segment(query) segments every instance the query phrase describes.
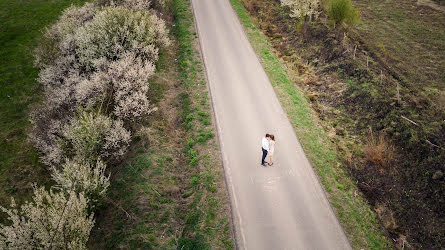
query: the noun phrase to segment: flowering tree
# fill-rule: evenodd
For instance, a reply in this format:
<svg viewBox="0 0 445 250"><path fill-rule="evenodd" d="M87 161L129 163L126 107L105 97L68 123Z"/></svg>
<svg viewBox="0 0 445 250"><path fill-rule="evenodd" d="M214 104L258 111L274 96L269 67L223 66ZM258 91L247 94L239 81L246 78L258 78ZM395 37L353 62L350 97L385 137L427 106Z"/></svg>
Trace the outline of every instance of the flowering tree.
<svg viewBox="0 0 445 250"><path fill-rule="evenodd" d="M93 19L77 30L74 37L76 46L75 51L81 65L90 68L95 60L105 58L112 61L120 59L128 52L133 52L137 56L144 60L155 62L158 57L158 50L169 44L168 34L166 30L164 21L155 15L150 14L146 11L134 11L122 8L107 8L97 13Z"/></svg>
<svg viewBox="0 0 445 250"><path fill-rule="evenodd" d="M74 160L67 160L60 169L53 167L52 170L52 177L57 183L56 187L65 191L73 190L77 193L84 193L85 195L93 206L98 203L100 199L104 197L107 190L110 184L108 175L107 177L105 173L106 166L103 162L99 160L94 164L87 163Z"/></svg>
<svg viewBox="0 0 445 250"><path fill-rule="evenodd" d="M319 12L318 10L320 2L319 0L281 0L281 5L283 6L287 6L290 8L291 12L290 16L296 18L300 19L305 18L303 19L309 18L309 19L313 17L314 16L318 16Z"/></svg>
<svg viewBox="0 0 445 250"><path fill-rule="evenodd" d="M307 29L307 23L313 19L311 18L316 18L319 14L320 0L280 0L282 6L286 6L290 8L291 12L290 16L304 21L303 32L303 34L305 34Z"/></svg>
<svg viewBox="0 0 445 250"><path fill-rule="evenodd" d="M106 7L101 10L89 3L80 8L70 7L53 27L47 30L45 37L55 46L58 57L49 59L45 57L48 51L45 46L39 50L36 63L42 68L38 79L45 89L45 100L41 107L31 114L31 120L34 124L31 136L37 147L43 153L42 162L53 166L61 164L67 156L66 147L61 147L59 143L65 141L67 124L72 122L79 107L86 110L97 110L106 115L117 119L126 124L150 113L153 109L150 105L147 95L149 88L149 81L155 71L155 63L158 57L158 51L170 43L164 21L153 14L146 11L135 11L119 7ZM126 136L128 133L110 133L114 138L114 144L101 144L96 147L105 146L105 150L116 150L108 153L112 160L123 153L122 148L116 143L119 136ZM90 157L95 161L98 157Z"/></svg>
<svg viewBox="0 0 445 250"><path fill-rule="evenodd" d="M67 193L61 192L57 193L52 190L48 191L43 188L35 188L32 202L28 202L21 206L20 211L12 198L11 209L0 207L0 209L8 215L12 224L9 226L0 225L0 249L85 249L89 234L94 224L93 215L87 213L87 201L82 193L76 194L73 190Z"/></svg>
<svg viewBox="0 0 445 250"><path fill-rule="evenodd" d="M110 157L114 159L117 159L125 153L131 138L130 132L123 127L122 121L112 119L104 115L83 111L77 118L72 120L64 129L61 145L64 149L67 157L71 156L88 163L93 163L97 161L97 159L106 159Z"/></svg>

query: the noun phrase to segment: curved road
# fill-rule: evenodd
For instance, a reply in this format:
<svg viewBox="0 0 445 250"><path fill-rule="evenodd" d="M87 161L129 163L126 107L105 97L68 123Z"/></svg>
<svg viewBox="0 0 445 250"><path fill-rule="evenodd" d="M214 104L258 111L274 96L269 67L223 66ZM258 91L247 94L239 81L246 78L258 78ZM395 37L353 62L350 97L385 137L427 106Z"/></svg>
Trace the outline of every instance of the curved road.
<svg viewBox="0 0 445 250"><path fill-rule="evenodd" d="M350 249L349 243L331 208L322 188L308 161L264 71L245 35L242 27L228 0L192 0L204 62L206 67L224 163L226 179L231 197L238 249ZM276 136L275 166L264 168L260 166L261 150L261 138L267 132Z"/></svg>

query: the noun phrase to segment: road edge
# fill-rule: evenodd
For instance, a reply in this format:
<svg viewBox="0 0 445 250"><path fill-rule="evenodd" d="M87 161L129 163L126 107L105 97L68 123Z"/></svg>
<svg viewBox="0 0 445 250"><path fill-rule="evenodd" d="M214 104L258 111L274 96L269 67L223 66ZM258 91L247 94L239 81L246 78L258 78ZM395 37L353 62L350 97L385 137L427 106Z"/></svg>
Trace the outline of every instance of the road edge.
<svg viewBox="0 0 445 250"><path fill-rule="evenodd" d="M221 131L215 109L214 108L214 100L211 89L204 53L203 55L202 41L199 35L199 30L195 13L195 8L192 0L190 0L190 4L193 14L193 18L194 22L193 25L197 35L198 39L194 39L198 41L199 47L198 52L200 56L203 66L204 75L206 80L206 85L208 90L208 94L211 105L212 115L212 119L215 125L217 132L216 139L220 149L221 154L220 154L223 167L224 177L224 181L226 186L226 190L229 196L230 204L232 229L235 246L235 249L245 249L245 238L241 228L241 216L235 211L238 211L237 207L237 202L236 197L234 192L229 168L227 158L225 154L222 149ZM241 243L239 239L243 239Z"/></svg>

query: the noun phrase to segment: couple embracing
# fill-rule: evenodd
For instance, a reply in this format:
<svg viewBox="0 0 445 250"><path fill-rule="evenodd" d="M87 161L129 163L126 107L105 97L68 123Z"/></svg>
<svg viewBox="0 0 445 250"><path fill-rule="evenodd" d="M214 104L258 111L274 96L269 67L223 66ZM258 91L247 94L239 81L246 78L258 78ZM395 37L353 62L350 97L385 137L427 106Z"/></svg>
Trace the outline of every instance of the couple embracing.
<svg viewBox="0 0 445 250"><path fill-rule="evenodd" d="M274 165L273 164L273 157L275 144L275 140L274 135L268 134L266 134L265 137L262 138L262 158L261 165L265 167L267 162L265 160L268 154L270 158L270 162L267 164L270 166Z"/></svg>

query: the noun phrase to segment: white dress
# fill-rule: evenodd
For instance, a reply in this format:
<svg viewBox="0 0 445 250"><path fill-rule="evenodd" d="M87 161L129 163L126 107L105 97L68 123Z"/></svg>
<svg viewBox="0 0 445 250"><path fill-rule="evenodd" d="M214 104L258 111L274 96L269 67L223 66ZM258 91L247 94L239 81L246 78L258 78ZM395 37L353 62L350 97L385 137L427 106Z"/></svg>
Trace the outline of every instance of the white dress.
<svg viewBox="0 0 445 250"><path fill-rule="evenodd" d="M271 140L270 139L269 145L269 149L268 154L273 156L274 152L275 141Z"/></svg>

